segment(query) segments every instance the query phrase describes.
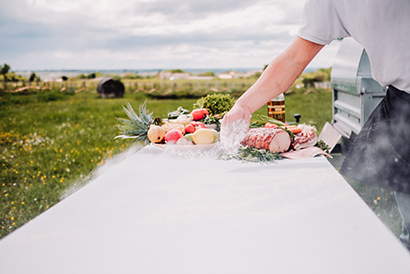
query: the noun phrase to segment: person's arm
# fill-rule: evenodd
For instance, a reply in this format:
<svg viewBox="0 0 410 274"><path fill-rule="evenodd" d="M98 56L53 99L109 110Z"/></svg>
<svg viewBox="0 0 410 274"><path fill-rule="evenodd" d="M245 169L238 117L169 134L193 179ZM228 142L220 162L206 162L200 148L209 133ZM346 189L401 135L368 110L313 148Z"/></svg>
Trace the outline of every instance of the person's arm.
<svg viewBox="0 0 410 274"><path fill-rule="evenodd" d="M242 118L249 123L250 121L250 115L261 107L273 98L287 90L301 74L305 68L310 62L324 46L303 39L297 36L290 46L272 61L259 78L236 102L233 108L225 116L222 121L222 126L238 120Z"/></svg>

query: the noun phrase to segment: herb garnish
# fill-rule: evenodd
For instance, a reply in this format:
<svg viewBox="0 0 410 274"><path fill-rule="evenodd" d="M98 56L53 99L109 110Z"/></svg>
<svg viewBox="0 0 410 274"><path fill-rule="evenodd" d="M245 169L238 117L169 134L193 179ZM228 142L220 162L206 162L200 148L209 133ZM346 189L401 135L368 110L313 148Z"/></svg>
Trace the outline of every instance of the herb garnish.
<svg viewBox="0 0 410 274"><path fill-rule="evenodd" d="M282 158L278 153L273 153L267 150L263 149L259 149L247 146L242 146L238 148L238 153L234 155L228 154L221 154L219 157L220 160L228 160L235 159L240 160L246 162L255 162L266 163L273 162Z"/></svg>

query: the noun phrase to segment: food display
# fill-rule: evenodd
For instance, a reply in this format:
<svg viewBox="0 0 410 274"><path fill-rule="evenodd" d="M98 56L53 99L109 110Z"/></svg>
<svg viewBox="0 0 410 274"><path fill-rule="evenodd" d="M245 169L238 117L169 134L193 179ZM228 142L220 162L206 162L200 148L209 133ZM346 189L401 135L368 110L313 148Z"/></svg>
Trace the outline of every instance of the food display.
<svg viewBox="0 0 410 274"><path fill-rule="evenodd" d="M145 102L139 106L139 115L134 111L129 103L123 108L130 120L117 118L123 124L117 126L122 133L115 138L131 138L161 147L174 145L178 147L204 147L214 145L220 141L219 132L219 121L233 105L233 101L225 95L218 94L207 96L198 100L194 105L192 111L179 107L175 110L168 113L167 118L153 118L153 113L148 113ZM327 145L318 140L315 127L308 124L290 125L263 115L255 115L251 121L250 128L243 131L245 135L235 156L230 155L229 157L248 161L269 161L283 158L298 159L313 157L317 155L331 156L326 153Z"/></svg>
<svg viewBox="0 0 410 274"><path fill-rule="evenodd" d="M139 116L133 109L129 103L123 108L129 119L117 118L121 124L116 127L121 131L121 135L116 136L115 138L130 138L145 142L149 142L155 145L178 145L182 146L193 145L207 145L216 144L219 140L219 121L225 113L210 115L210 111L207 108L194 106L192 111L179 107L175 110L168 113L167 118L153 118L153 113L149 114L146 108L146 101L139 108ZM220 96L214 96L205 100L209 103L216 99L220 98ZM228 96L223 95L224 99Z"/></svg>

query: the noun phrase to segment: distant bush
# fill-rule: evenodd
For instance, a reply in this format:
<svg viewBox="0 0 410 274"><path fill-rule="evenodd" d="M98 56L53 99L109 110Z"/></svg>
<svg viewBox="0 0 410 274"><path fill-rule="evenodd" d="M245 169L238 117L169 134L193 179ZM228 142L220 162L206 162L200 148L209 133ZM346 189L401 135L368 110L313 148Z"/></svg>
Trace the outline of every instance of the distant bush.
<svg viewBox="0 0 410 274"><path fill-rule="evenodd" d="M81 74L75 77L78 79L95 79L97 77L97 73L91 73L87 75L83 74Z"/></svg>
<svg viewBox="0 0 410 274"><path fill-rule="evenodd" d="M200 73L199 76L213 76L211 77L215 76L215 73L211 71L207 71L207 72Z"/></svg>
<svg viewBox="0 0 410 274"><path fill-rule="evenodd" d="M169 69L171 70L166 70L166 72L177 73L184 73L186 72L180 69Z"/></svg>
<svg viewBox="0 0 410 274"><path fill-rule="evenodd" d="M315 82L321 82L330 81L331 69L332 68L329 68L325 69L318 69L317 71L310 73L304 73L301 75L303 79L302 80L304 86L307 87L314 87Z"/></svg>
<svg viewBox="0 0 410 274"><path fill-rule="evenodd" d="M121 78L125 79L144 79L144 77L136 73L132 74L127 74Z"/></svg>

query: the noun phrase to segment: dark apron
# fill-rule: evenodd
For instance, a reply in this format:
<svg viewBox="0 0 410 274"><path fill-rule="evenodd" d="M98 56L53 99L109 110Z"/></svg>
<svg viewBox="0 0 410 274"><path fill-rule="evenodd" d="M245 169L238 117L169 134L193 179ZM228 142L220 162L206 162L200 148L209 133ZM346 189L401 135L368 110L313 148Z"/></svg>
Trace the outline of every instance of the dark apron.
<svg viewBox="0 0 410 274"><path fill-rule="evenodd" d="M351 145L340 170L341 174L346 177L360 182L377 186L399 192L410 193L410 94L389 86L385 97L373 112Z"/></svg>

